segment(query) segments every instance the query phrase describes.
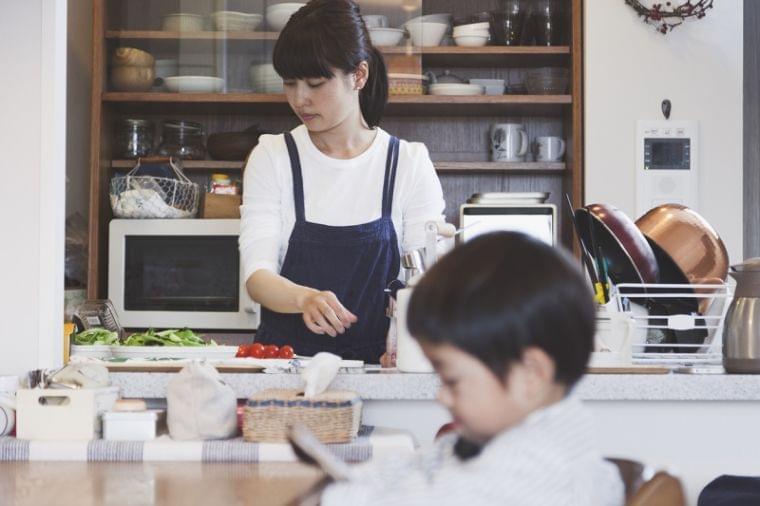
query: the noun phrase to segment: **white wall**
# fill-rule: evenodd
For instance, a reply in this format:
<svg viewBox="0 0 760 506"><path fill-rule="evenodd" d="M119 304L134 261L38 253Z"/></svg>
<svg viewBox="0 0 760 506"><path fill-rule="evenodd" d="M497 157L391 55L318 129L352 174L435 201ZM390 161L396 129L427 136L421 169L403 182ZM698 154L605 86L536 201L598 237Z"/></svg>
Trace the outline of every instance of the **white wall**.
<svg viewBox="0 0 760 506"><path fill-rule="evenodd" d="M651 26L644 24L622 0L585 0L584 28L585 104L585 175L586 203L603 202L615 205L631 216L635 217L634 166L636 154L634 148L636 119L663 119L660 109L661 100L668 97L673 103L671 119L698 120L700 132L699 168L700 196L698 210L722 236L732 261L742 259L742 94L743 0L719 0L703 20L683 24L667 35L658 34Z"/></svg>
<svg viewBox="0 0 760 506"><path fill-rule="evenodd" d="M3 155L0 165L0 236L3 240L0 256L0 373L21 373L37 367L50 367L62 361L63 272L65 148L66 2L46 0L30 0L22 2L3 2L0 17L0 32L4 35L0 48L0 60L3 64L3 77L0 81L0 110L4 114L0 126L0 151Z"/></svg>

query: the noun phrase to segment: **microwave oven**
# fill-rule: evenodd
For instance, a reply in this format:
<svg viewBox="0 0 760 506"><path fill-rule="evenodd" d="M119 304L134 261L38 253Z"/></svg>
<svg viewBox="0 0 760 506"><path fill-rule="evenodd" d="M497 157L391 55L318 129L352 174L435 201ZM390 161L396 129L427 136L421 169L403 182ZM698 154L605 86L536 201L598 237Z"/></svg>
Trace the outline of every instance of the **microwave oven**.
<svg viewBox="0 0 760 506"><path fill-rule="evenodd" d="M556 207L552 204L470 204L460 205L460 227L462 231L460 241L464 242L483 234L499 231L514 231L526 234L553 246L557 243L557 225Z"/></svg>
<svg viewBox="0 0 760 506"><path fill-rule="evenodd" d="M130 328L172 328L183 327L214 330L253 330L258 327L260 311L258 306L250 299L243 280L238 241L240 223L238 219L114 219L109 224L108 295L114 306L121 325Z"/></svg>

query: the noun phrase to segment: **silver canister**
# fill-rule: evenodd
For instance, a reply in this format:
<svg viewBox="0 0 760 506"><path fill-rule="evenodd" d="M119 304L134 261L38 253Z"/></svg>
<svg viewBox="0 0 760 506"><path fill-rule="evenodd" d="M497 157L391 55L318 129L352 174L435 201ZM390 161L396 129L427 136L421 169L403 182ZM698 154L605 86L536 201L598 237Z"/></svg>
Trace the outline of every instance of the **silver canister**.
<svg viewBox="0 0 760 506"><path fill-rule="evenodd" d="M723 332L723 361L726 372L756 374L760 373L760 258L753 258L731 268L730 274L737 282L733 300L726 314Z"/></svg>

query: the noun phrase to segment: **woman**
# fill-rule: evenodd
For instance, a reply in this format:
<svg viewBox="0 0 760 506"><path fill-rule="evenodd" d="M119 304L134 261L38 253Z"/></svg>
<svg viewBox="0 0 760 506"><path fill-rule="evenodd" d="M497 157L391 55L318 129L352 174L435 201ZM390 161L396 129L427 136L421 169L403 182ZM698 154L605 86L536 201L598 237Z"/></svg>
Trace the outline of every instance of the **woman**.
<svg viewBox="0 0 760 506"><path fill-rule="evenodd" d="M291 17L274 47L273 67L283 79L286 99L303 124L280 136L263 135L249 158L245 172L240 244L248 293L263 306L256 342L292 345L299 354L309 355L326 350L347 358L377 363L384 350L389 321L385 314L384 288L399 275L400 252L424 246L424 224L429 220L441 221L444 202L440 184L424 144L400 141L378 127L388 96L387 74L382 55L372 45L357 5L352 0L312 0Z"/></svg>

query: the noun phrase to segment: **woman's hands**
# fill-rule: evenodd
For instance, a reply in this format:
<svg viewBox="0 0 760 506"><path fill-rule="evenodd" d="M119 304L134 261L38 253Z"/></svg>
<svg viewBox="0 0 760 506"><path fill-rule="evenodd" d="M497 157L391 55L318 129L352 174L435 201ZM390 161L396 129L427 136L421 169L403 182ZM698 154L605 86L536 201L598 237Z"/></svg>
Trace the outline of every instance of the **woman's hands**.
<svg viewBox="0 0 760 506"><path fill-rule="evenodd" d="M320 291L308 288L298 300L298 305L302 312L302 316L305 324L309 330L317 334L327 334L334 337L345 332L354 323L358 321L357 317L343 306L334 293L330 291Z"/></svg>

